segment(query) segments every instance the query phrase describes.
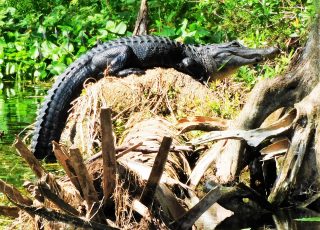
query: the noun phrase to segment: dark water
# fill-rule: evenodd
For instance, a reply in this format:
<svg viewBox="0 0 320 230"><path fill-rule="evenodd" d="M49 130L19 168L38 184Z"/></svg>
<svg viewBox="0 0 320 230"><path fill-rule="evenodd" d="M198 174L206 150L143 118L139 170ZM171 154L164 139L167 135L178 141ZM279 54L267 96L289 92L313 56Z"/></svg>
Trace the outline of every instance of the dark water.
<svg viewBox="0 0 320 230"><path fill-rule="evenodd" d="M37 110L46 91L46 87L42 86L33 85L27 82L2 81L0 80L0 132L4 133L0 140L0 179L4 180L16 186L21 187L23 180L28 179L33 177L32 173L26 166L24 162L17 155L15 150L12 146L16 135L18 135L22 138L26 135L29 130L30 133L31 128L26 128L34 122Z"/></svg>
<svg viewBox="0 0 320 230"><path fill-rule="evenodd" d="M267 230L271 229L282 230L320 230L320 222L313 221L309 222L303 221L298 220L302 218L313 217L320 217L320 214L316 212L309 209L286 209L280 210L280 209L272 214L261 214L257 213L252 215L234 215L225 219L219 224L217 226L214 230L228 230L230 229L235 230L239 229L254 230Z"/></svg>

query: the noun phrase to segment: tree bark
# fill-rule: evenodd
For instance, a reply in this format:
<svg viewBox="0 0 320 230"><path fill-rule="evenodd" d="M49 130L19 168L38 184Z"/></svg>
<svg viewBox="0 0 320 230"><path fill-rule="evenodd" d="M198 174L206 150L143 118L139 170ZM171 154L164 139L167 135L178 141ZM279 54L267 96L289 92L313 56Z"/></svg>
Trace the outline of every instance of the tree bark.
<svg viewBox="0 0 320 230"><path fill-rule="evenodd" d="M147 0L141 0L141 3L139 12L136 20L135 27L133 33L133 35L144 35L148 34L148 7Z"/></svg>
<svg viewBox="0 0 320 230"><path fill-rule="evenodd" d="M243 109L236 120L231 124L229 129L248 130L259 128L268 116L280 108L285 108L284 112L289 110L296 109L296 116L290 127L290 132L286 135L291 140L291 144L286 154L280 173L269 198L269 202L280 204L291 196L305 192L312 187L314 191L320 190L320 165L319 152L320 148L319 141L319 111L320 101L319 64L320 56L319 35L320 27L319 16L317 16L308 40L304 49L298 58L296 63L284 76L280 76L272 79L264 79L257 84L252 91ZM241 171L248 163L252 157L252 151L245 141L237 140L220 140L206 154L203 160L198 162L199 167L196 166L194 170L199 171L201 167L205 164L209 165L208 158L211 163L211 167L215 168L214 180L218 183L227 183L234 182L238 177ZM195 180L193 185L197 185L200 180ZM265 139L271 139L271 137Z"/></svg>

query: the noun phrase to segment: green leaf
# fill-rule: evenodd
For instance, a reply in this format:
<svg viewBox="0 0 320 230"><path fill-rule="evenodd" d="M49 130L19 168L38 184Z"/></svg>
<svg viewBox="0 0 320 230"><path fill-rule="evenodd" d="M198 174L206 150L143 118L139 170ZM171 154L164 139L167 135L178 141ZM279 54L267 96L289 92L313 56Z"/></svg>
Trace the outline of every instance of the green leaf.
<svg viewBox="0 0 320 230"><path fill-rule="evenodd" d="M87 51L87 47L83 46L82 45L79 49L77 54L82 54Z"/></svg>
<svg viewBox="0 0 320 230"><path fill-rule="evenodd" d="M295 219L296 221L311 222L320 222L320 217L307 217L305 218L301 218Z"/></svg>
<svg viewBox="0 0 320 230"><path fill-rule="evenodd" d="M15 73L16 71L16 63L12 63L8 62L6 65L6 67L5 74L7 75L11 75Z"/></svg>
<svg viewBox="0 0 320 230"><path fill-rule="evenodd" d="M41 34L47 33L46 32L46 28L43 26L39 26L37 32Z"/></svg>
<svg viewBox="0 0 320 230"><path fill-rule="evenodd" d="M63 63L56 62L52 62L52 64L48 66L48 68L52 74L57 75L61 74L65 70L67 66Z"/></svg>
<svg viewBox="0 0 320 230"><path fill-rule="evenodd" d="M23 50L25 46L24 45L23 43L19 42L15 42L15 46L17 50L18 51L19 51Z"/></svg>
<svg viewBox="0 0 320 230"><path fill-rule="evenodd" d="M29 52L29 54L32 60L33 59L37 59L40 55L39 49L36 47L32 47Z"/></svg>
<svg viewBox="0 0 320 230"><path fill-rule="evenodd" d="M127 26L124 22L120 22L115 29L116 32L115 33L123 35L121 34L125 34L126 30L127 30Z"/></svg>
<svg viewBox="0 0 320 230"><path fill-rule="evenodd" d="M176 35L176 32L174 28L166 26L164 26L162 30L159 34L160 35L168 37L172 37Z"/></svg>
<svg viewBox="0 0 320 230"><path fill-rule="evenodd" d="M120 34L125 34L125 33L127 29L127 26L124 22L120 22L117 26L116 23L114 21L108 20L110 21L107 21L106 25L106 29L113 33Z"/></svg>
<svg viewBox="0 0 320 230"><path fill-rule="evenodd" d="M115 29L116 25L114 21L110 21L110 20L106 22L106 29L110 31L113 31Z"/></svg>
<svg viewBox="0 0 320 230"><path fill-rule="evenodd" d="M5 48L7 45L5 39L2 37L0 37L0 47Z"/></svg>
<svg viewBox="0 0 320 230"><path fill-rule="evenodd" d="M39 79L45 79L47 76L47 72L44 70L43 69L40 73Z"/></svg>
<svg viewBox="0 0 320 230"><path fill-rule="evenodd" d="M72 43L68 42L64 42L61 46L61 48L66 52L70 52L71 54L74 50L74 47Z"/></svg>
<svg viewBox="0 0 320 230"><path fill-rule="evenodd" d="M41 52L44 57L51 57L54 50L55 49L58 47L53 43L48 41L44 41L41 45Z"/></svg>

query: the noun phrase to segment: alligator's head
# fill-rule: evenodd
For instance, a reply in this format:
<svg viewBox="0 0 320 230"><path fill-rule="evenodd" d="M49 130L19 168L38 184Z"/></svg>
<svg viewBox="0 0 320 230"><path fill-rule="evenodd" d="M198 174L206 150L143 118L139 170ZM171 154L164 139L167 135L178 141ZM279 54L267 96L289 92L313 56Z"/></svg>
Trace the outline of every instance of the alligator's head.
<svg viewBox="0 0 320 230"><path fill-rule="evenodd" d="M211 75L209 80L219 79L227 76L233 73L240 67L244 65L256 64L267 59L273 58L277 54L281 51L277 48L273 47L261 49L254 49L248 48L242 45L236 41L232 41L232 42L216 45L209 47L206 52L210 57L210 63L212 60L215 64L215 69L209 70L208 71Z"/></svg>

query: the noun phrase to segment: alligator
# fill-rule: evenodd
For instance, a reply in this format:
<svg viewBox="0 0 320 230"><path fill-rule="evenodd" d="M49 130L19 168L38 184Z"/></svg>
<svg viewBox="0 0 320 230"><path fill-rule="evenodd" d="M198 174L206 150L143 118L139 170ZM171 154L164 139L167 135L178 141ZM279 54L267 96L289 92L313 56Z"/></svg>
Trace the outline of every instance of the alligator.
<svg viewBox="0 0 320 230"><path fill-rule="evenodd" d="M244 46L236 41L220 44L198 45L189 45L178 42L165 37L146 35L137 36L122 38L100 44L93 48L74 62L58 77L50 90L49 90L36 119L35 127L31 143L31 148L36 158L41 159L46 158L47 161L55 161L52 149L52 140L59 141L68 116L68 112L71 107L71 102L80 95L85 81L89 78L101 79L105 74L121 77L124 77L130 74L143 74L146 69L156 67L173 68L189 75L203 83L224 77L237 70L240 66L257 63L273 56L279 52L279 48L271 47L263 49L251 49Z"/></svg>

